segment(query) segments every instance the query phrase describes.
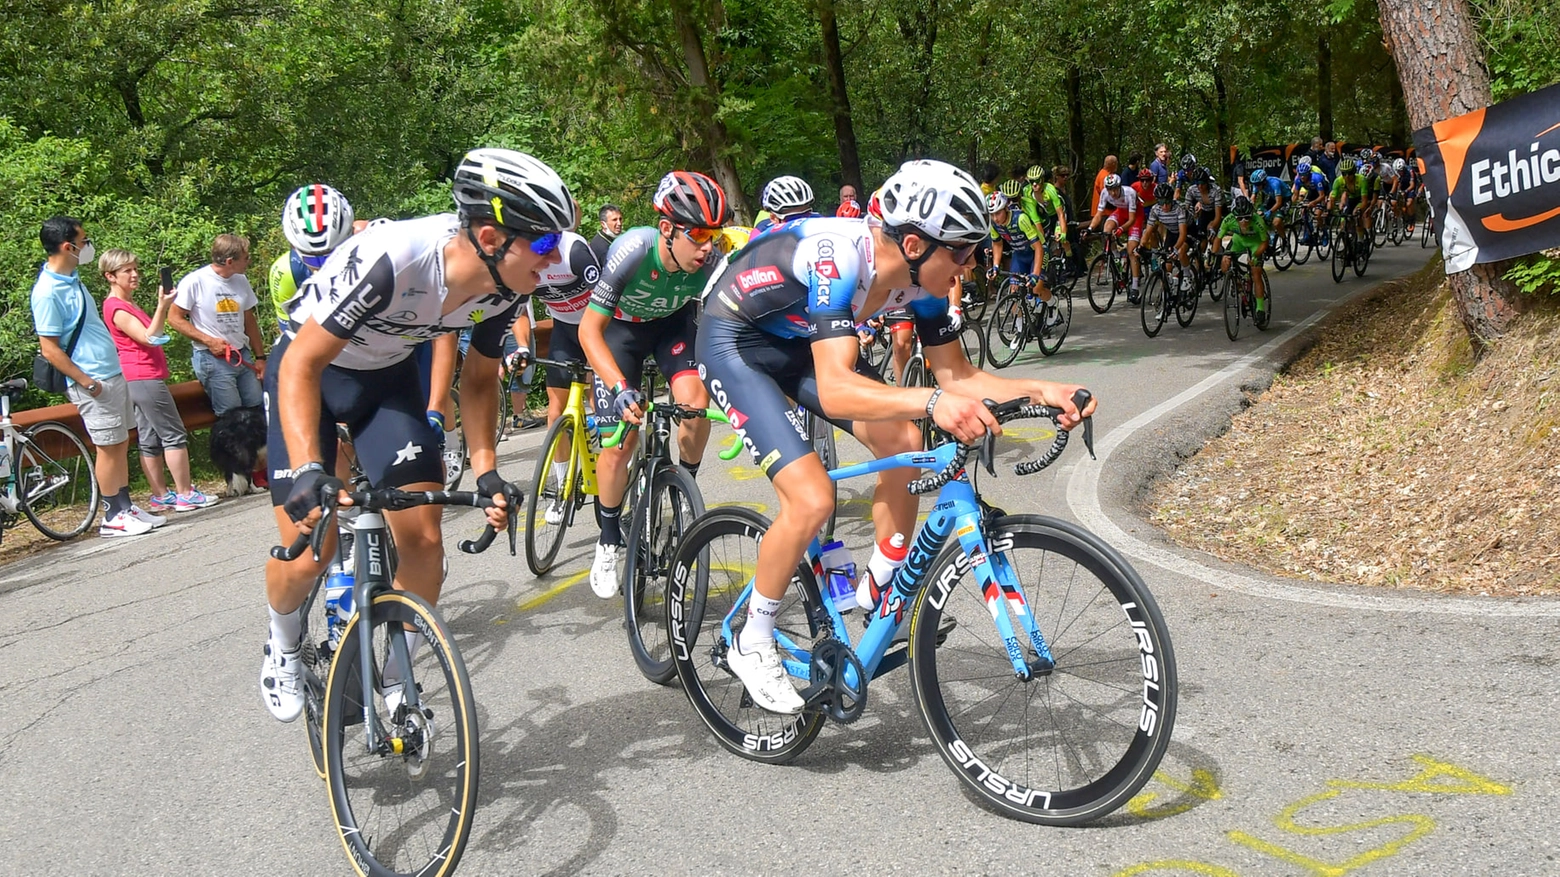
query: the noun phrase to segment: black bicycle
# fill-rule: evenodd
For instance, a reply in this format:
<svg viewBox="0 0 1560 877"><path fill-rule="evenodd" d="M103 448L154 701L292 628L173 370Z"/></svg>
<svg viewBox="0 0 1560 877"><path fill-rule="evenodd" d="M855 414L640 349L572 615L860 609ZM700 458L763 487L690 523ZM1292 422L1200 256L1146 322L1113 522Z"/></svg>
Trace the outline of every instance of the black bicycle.
<svg viewBox="0 0 1560 877"><path fill-rule="evenodd" d="M1174 313L1177 323L1184 328L1190 325L1198 308L1200 289L1192 267L1180 265L1176 247L1168 245L1147 252L1145 270L1146 279L1140 305L1141 323L1146 335L1151 338L1157 335L1170 315Z"/></svg>
<svg viewBox="0 0 1560 877"><path fill-rule="evenodd" d="M988 317L987 332L987 351L989 363L996 368L1004 368L1014 362L1030 338L1036 339L1043 355L1050 356L1058 352L1070 328L1072 316L1072 297L1068 286L1053 290L1050 302L1042 301L1033 289L1034 276L1002 271L998 273L1007 278L1008 283L999 295Z"/></svg>
<svg viewBox="0 0 1560 877"><path fill-rule="evenodd" d="M1127 298L1129 290L1130 270L1127 255L1116 233L1090 232L1087 236L1100 238L1103 242L1103 250L1091 262L1086 278L1086 285L1089 301L1096 313L1107 313L1118 295Z"/></svg>
<svg viewBox="0 0 1560 877"><path fill-rule="evenodd" d="M468 840L477 803L479 769L477 712L469 678L458 648L438 611L417 595L392 588L395 562L383 513L427 505L493 506L493 499L474 492L415 492L379 488L349 493L356 516L348 523L340 517L335 495L321 491L323 516L310 535L301 535L290 547L274 546L270 555L287 562L310 550L318 561L326 534L345 525L354 538L337 540L335 574L352 569L348 610L327 611L321 588L329 576L317 580L302 609L301 681L309 740L315 768L326 781L335 823L355 869L364 877L416 874L443 877L454 872ZM489 547L497 532L489 525L478 539L459 543L462 552L479 553ZM515 527L521 495L508 493L510 554L515 554ZM359 746L349 739L354 727L362 728ZM415 632L424 645L416 649L407 636Z"/></svg>

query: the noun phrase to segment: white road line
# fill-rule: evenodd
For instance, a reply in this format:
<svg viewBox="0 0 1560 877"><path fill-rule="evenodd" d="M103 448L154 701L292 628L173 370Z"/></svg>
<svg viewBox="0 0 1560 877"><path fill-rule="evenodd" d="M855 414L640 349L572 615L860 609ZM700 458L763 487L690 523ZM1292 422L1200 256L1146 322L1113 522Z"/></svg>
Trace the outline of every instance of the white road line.
<svg viewBox="0 0 1560 877"><path fill-rule="evenodd" d="M1103 512L1098 495L1099 476L1113 452L1138 431L1235 376L1295 337L1336 308L1369 290L1362 290L1328 306L1266 344L1190 388L1112 430L1097 446L1098 460L1082 459L1071 472L1067 485L1067 503L1078 520L1120 551L1166 570L1206 582L1219 588L1264 598L1340 608L1395 612L1520 617L1560 617L1560 601L1540 599L1522 600L1495 598L1450 598L1431 595L1412 596L1401 593L1360 594L1281 583L1209 567L1183 556L1145 543L1122 530Z"/></svg>

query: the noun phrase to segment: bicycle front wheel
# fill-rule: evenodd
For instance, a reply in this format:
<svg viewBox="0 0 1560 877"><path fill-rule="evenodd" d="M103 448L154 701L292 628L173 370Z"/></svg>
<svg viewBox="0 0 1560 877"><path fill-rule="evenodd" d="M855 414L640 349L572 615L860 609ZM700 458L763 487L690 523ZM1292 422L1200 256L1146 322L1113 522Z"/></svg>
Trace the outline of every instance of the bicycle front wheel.
<svg viewBox="0 0 1560 877"><path fill-rule="evenodd" d="M785 763L795 758L816 738L823 724L823 713L814 711L793 715L772 714L756 705L726 663L726 655L735 645L725 634L724 623L729 616L734 637L746 621L748 586L756 573L759 542L770 523L752 510L725 506L701 517L688 532L675 556L667 605L674 663L687 698L722 747L745 758L766 763ZM779 653L795 675L805 679L810 652L820 632L812 621L819 616L820 594L809 565L800 564L776 616L776 641L786 643Z"/></svg>
<svg viewBox="0 0 1560 877"><path fill-rule="evenodd" d="M1241 301L1242 295L1238 283L1234 282L1234 268L1224 276L1224 322L1228 338L1233 342L1238 338L1241 315Z"/></svg>
<svg viewBox="0 0 1560 877"><path fill-rule="evenodd" d="M1147 336L1151 338L1155 337L1163 326L1167 315L1166 308L1166 292L1162 274L1157 271L1149 276L1140 304L1141 325Z"/></svg>
<svg viewBox="0 0 1560 877"><path fill-rule="evenodd" d="M1193 320L1199 305L1200 295L1197 291L1196 284L1191 269L1174 264L1167 273L1167 283L1175 300L1173 306L1178 324L1183 328L1188 327Z"/></svg>
<svg viewBox="0 0 1560 877"><path fill-rule="evenodd" d="M1052 299L1045 315L1035 314L1037 339L1042 355L1051 356L1058 352L1070 329L1072 313L1072 299L1070 290L1064 287L1059 287L1052 290ZM1050 313L1061 316L1060 322L1050 326Z"/></svg>
<svg viewBox="0 0 1560 877"><path fill-rule="evenodd" d="M50 421L36 424L20 434L16 448L15 473L19 503L23 513L42 534L53 540L62 541L81 535L92 525L98 511L101 495L87 446L78 435L61 423Z"/></svg>
<svg viewBox="0 0 1560 877"><path fill-rule="evenodd" d="M537 459L534 477L529 491L525 543L527 565L534 575L543 575L551 569L577 507L576 494L579 489L578 461L571 459L577 420L571 412L564 412L551 426L545 436ZM563 478L557 475L558 468L563 469Z"/></svg>
<svg viewBox="0 0 1560 877"><path fill-rule="evenodd" d="M1007 367L1015 360L1023 348L1028 335L1031 316L1025 305L1022 292L1008 288L999 294L989 313L986 327L987 337L987 354L991 364L998 369Z"/></svg>
<svg viewBox="0 0 1560 877"><path fill-rule="evenodd" d="M1087 293L1091 306L1096 313L1106 313L1112 305L1116 294L1116 275L1110 253L1104 251L1091 262L1086 278Z"/></svg>
<svg viewBox="0 0 1560 877"><path fill-rule="evenodd" d="M1118 553L1087 530L1055 519L1028 515L997 518L988 531L991 562L1002 578L1003 599L992 610L958 545L940 555L917 598L911 622L909 656L913 697L935 744L963 785L999 812L1032 823L1077 826L1113 812L1134 796L1153 775L1170 742L1177 704L1176 668L1169 635L1156 604L1140 577ZM989 621L992 611L1008 611L1023 644L1005 644ZM1028 679L1016 676L1008 649L1021 647L1029 668ZM1024 603L1036 622L1042 643L1025 635ZM952 613L960 619L939 645L944 618Z"/></svg>
<svg viewBox="0 0 1560 877"><path fill-rule="evenodd" d="M641 673L654 684L665 685L675 677L666 627L666 607L667 579L673 557L684 534L705 508L701 493L693 479L678 466L669 464L656 467L648 497L635 507L626 546L624 577L625 624L631 653Z"/></svg>
<svg viewBox="0 0 1560 877"><path fill-rule="evenodd" d="M466 668L440 616L420 598L405 591L383 591L371 601L372 626L361 623L365 615L360 611L349 621L330 672L325 695L324 742L327 778L333 814L350 861L361 877L400 875L445 877L455 871L469 836L477 802L479 768L477 713ZM372 710L385 739L374 741L374 752L364 742L360 638L371 637ZM412 657L409 673L390 657L408 646L412 630L425 641Z"/></svg>
<svg viewBox="0 0 1560 877"><path fill-rule="evenodd" d="M812 445L826 471L841 467L834 436L834 424L808 412L806 418L809 423L809 432ZM826 523L822 536L824 543L832 540L836 529L838 514L838 482L831 480L831 492L833 499L833 509Z"/></svg>

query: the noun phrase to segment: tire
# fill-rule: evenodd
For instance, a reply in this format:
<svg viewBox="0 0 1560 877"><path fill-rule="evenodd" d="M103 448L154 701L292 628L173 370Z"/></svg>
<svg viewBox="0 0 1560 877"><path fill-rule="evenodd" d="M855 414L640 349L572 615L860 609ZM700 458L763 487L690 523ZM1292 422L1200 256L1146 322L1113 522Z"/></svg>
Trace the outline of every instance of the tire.
<svg viewBox="0 0 1560 877"><path fill-rule="evenodd" d="M698 519L685 537L675 558L667 608L676 671L691 705L722 747L744 758L771 764L793 761L817 736L825 719L819 710L792 716L772 714L753 705L742 684L724 665L724 654L733 645L724 638L723 619L732 615L734 635L745 620L745 600L738 604L757 567L758 543L770 522L750 509L723 506ZM776 633L808 651L819 633L814 621L823 613L817 582L808 564L800 564L777 614Z"/></svg>
<svg viewBox="0 0 1560 877"><path fill-rule="evenodd" d="M1156 271L1150 274L1140 300L1141 325L1146 335L1151 338L1157 336L1168 315L1166 309L1166 292L1162 272Z"/></svg>
<svg viewBox="0 0 1560 877"><path fill-rule="evenodd" d="M1311 242L1314 238L1314 230L1310 230L1310 226L1307 222L1307 242L1301 244L1300 237L1300 227L1292 226L1289 230L1291 247L1294 254L1294 263L1299 266L1307 263L1312 253L1314 246Z"/></svg>
<svg viewBox="0 0 1560 877"><path fill-rule="evenodd" d="M1348 270L1348 265L1344 255L1348 247L1346 241L1339 241L1332 251L1331 260L1331 275L1335 284L1340 283Z"/></svg>
<svg viewBox="0 0 1560 877"><path fill-rule="evenodd" d="M1110 814L1131 799L1153 775L1170 742L1178 703L1177 673L1171 640L1157 605L1139 576L1121 555L1085 529L1050 518L1026 515L998 517L989 526L990 558L1000 558L1033 612L1055 665L1024 680L1015 676L1007 649L990 618L980 585L958 545L940 554L917 598L910 624L909 660L913 698L938 751L969 792L1000 813L1030 823L1077 826ZM949 610L961 620L938 646L939 624ZM1026 643L1023 650L1033 664L1038 657L1035 645Z"/></svg>
<svg viewBox="0 0 1560 877"><path fill-rule="evenodd" d="M1313 222L1313 248L1319 259L1324 260L1329 259L1335 243L1335 230L1325 217L1319 226Z"/></svg>
<svg viewBox="0 0 1560 877"><path fill-rule="evenodd" d="M300 611L301 626L300 653L302 672L300 680L304 698L304 718L313 767L321 780L326 778L323 743L323 724L325 681L328 677L333 653L329 645L329 634L324 585L326 574L321 574Z"/></svg>
<svg viewBox="0 0 1560 877"><path fill-rule="evenodd" d="M1387 218L1387 212L1378 205L1374 212L1374 220L1372 230L1372 244L1377 247L1384 246L1387 242L1390 232L1389 220Z"/></svg>
<svg viewBox="0 0 1560 877"><path fill-rule="evenodd" d="M446 440L453 436L454 446L446 444L442 454L445 472L444 491L455 491L461 482L468 467L468 460L464 440L464 432L460 425L460 415L458 391L452 389L451 393L455 409L455 417L451 432L445 436Z"/></svg>
<svg viewBox="0 0 1560 877"><path fill-rule="evenodd" d="M1216 273L1221 257L1208 252L1204 257L1205 269L1202 273L1203 281L1207 285L1210 301L1216 303L1222 300L1224 293L1225 285L1221 276Z"/></svg>
<svg viewBox="0 0 1560 877"><path fill-rule="evenodd" d="M566 411L549 427L539 450L533 479L527 499L525 538L526 562L533 575L542 575L550 571L580 503L581 480L579 476L581 461L571 460L568 469L567 483L559 486L553 477L551 464L560 444L571 457L576 421L574 412ZM545 512L554 504L562 505L563 520L555 525L546 523Z"/></svg>
<svg viewBox="0 0 1560 877"><path fill-rule="evenodd" d="M425 642L411 666L422 706L432 718L424 719L402 706L400 720L388 714L382 695L375 693L373 705L385 732L405 740L406 754L367 752L362 724L359 638L368 634L361 611L349 621L327 683L324 724L327 783L333 812L344 847L360 876L419 875L446 877L455 871L469 836L478 799L479 766L477 712L465 666L438 614L419 598L405 591L382 591L372 599L374 679L381 678L391 638L403 636L409 626L422 633ZM425 750L421 748L419 732L431 723L435 732Z"/></svg>
<svg viewBox="0 0 1560 877"><path fill-rule="evenodd" d="M1374 246L1369 238L1358 244L1355 248L1352 263L1352 269L1357 277L1364 277Z"/></svg>
<svg viewBox="0 0 1560 877"><path fill-rule="evenodd" d="M40 423L20 432L15 448L16 458L13 463L20 509L30 522L45 536L56 541L65 541L85 533L94 522L102 499L87 446L79 436L61 423L50 421Z"/></svg>
<svg viewBox="0 0 1560 877"><path fill-rule="evenodd" d="M1279 271L1287 271L1294 263L1294 254L1290 242L1290 230L1287 226L1283 232L1275 234L1273 257L1272 262Z"/></svg>
<svg viewBox="0 0 1560 877"><path fill-rule="evenodd" d="M902 386L908 388L935 388L935 382L927 367L923 354L917 353L906 364ZM927 416L915 420L922 437L922 447L927 448L931 446L932 440L931 432L934 425Z"/></svg>
<svg viewBox="0 0 1560 877"><path fill-rule="evenodd" d="M1167 283L1175 284L1177 300L1175 311L1177 323L1183 328L1188 327L1194 319L1200 300L1200 293L1196 290L1195 279L1185 291L1180 290L1180 278L1190 273L1190 269L1176 265L1172 266L1167 275Z"/></svg>
<svg viewBox="0 0 1560 877"><path fill-rule="evenodd" d="M1224 323L1228 339L1234 342L1238 337L1241 317L1240 306L1240 293L1233 281L1234 272L1233 265L1231 272L1224 277Z"/></svg>
<svg viewBox="0 0 1560 877"><path fill-rule="evenodd" d="M1271 285L1271 280L1261 268L1254 269L1261 272L1267 306L1266 311L1254 310L1252 316L1253 323L1259 331L1266 331L1270 324L1274 303L1273 291ZM1255 307L1255 301L1253 297L1253 307Z"/></svg>
<svg viewBox="0 0 1560 877"><path fill-rule="evenodd" d="M1102 314L1108 312L1114 301L1116 290L1116 280L1109 253L1101 252L1092 262L1086 277L1087 292L1091 306L1096 313Z"/></svg>
<svg viewBox="0 0 1560 877"><path fill-rule="evenodd" d="M977 321L984 315L988 301L988 293L981 289L981 285L974 281L967 280L962 282L963 310L966 319L972 319Z"/></svg>
<svg viewBox="0 0 1560 877"><path fill-rule="evenodd" d="M863 352L869 364L882 375L884 364L887 360L887 346L882 343L886 329L876 334L873 338L864 348Z"/></svg>
<svg viewBox="0 0 1560 877"><path fill-rule="evenodd" d="M1051 304L1057 308L1062 317L1062 322L1054 328L1046 328L1043 322L1045 318L1043 314L1037 317L1039 321L1038 330L1038 344L1043 355L1051 356L1058 352L1070 329L1072 314L1072 297L1070 289L1054 289Z"/></svg>
<svg viewBox="0 0 1560 877"><path fill-rule="evenodd" d="M1420 221L1420 244L1421 248L1429 248L1433 235L1433 224L1432 217L1428 214Z"/></svg>
<svg viewBox="0 0 1560 877"><path fill-rule="evenodd" d="M987 357L985 341L985 328L980 319L972 316L966 311L960 331L960 342L965 355L969 362L982 370L985 366Z"/></svg>
<svg viewBox="0 0 1560 877"><path fill-rule="evenodd" d="M834 436L834 427L832 423L809 412L807 416L812 445L826 471L839 468L840 462ZM837 526L838 510L838 481L831 481L831 492L833 499L833 510L829 516L822 535L822 541L827 542L832 540Z"/></svg>
<svg viewBox="0 0 1560 877"><path fill-rule="evenodd" d="M670 642L666 632L666 610L667 578L676 549L688 527L705 511L702 495L693 479L676 464L657 465L649 496L635 508L626 543L624 562L624 613L630 651L641 673L658 686L668 684L677 674L671 660Z"/></svg>
<svg viewBox="0 0 1560 877"><path fill-rule="evenodd" d="M512 433L513 403L508 387L508 382L504 378L505 372L501 368L499 383L498 419L495 429L495 447Z"/></svg>
<svg viewBox="0 0 1560 877"><path fill-rule="evenodd" d="M997 369L1005 368L1017 359L1025 344L1028 336L1028 323L1031 318L1023 298L1024 292L1009 287L1001 292L992 306L987 322L987 355L990 362Z"/></svg>

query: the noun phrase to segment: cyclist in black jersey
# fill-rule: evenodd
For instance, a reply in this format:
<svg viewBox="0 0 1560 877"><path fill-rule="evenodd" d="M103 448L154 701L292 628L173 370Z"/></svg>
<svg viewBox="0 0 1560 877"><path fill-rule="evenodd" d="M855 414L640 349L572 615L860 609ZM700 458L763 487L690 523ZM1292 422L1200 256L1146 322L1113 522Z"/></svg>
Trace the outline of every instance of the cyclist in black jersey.
<svg viewBox="0 0 1560 877"><path fill-rule="evenodd" d="M981 398L1008 400L1024 395L1062 409L1069 429L1094 408L1078 411L1070 400L1077 387L1043 381L999 378L970 366L952 328L945 292L970 263L989 230L982 191L969 175L945 163L925 160L905 163L872 199L865 219L803 219L757 238L734 257L710 290L698 340L700 371L716 404L725 411L758 466L774 482L780 511L759 546L755 584L745 624L726 658L757 704L776 713L796 713L803 705L779 661L774 642L774 616L799 560L834 508L831 482L793 412L796 402L848 431L879 457L920 448L921 438L913 419L928 416L959 440L971 443L998 426ZM864 372L854 326L892 307L907 307L922 337L925 355L941 389L887 387ZM878 547L867 567L879 567L884 548L912 533L919 501L905 489L915 471L900 468L879 475L873 517ZM878 580L870 572L857 590L870 600Z"/></svg>
<svg viewBox="0 0 1560 877"><path fill-rule="evenodd" d="M463 429L479 491L496 499L486 517L497 529L507 525L506 493L513 490L497 472L494 440L498 408L498 376L502 337L545 267L555 262L562 230L575 226L575 208L566 186L551 168L527 154L484 148L468 154L456 169L453 189L458 212L381 225L359 234L336 249L289 303L287 336L276 345L265 376L271 494L277 526L284 544L320 524L320 493L334 489L344 506L351 503L333 471L336 423L345 423L352 432L359 461L374 487L442 490L443 469L411 351L421 342L473 325L471 348L462 376ZM298 678L301 623L297 612L334 552L334 533L328 533L318 563L307 552L290 563L270 558L265 569L271 626L260 680L263 701L279 721L295 721L304 704ZM385 513L400 553L395 585L436 604L444 577L440 506ZM407 643L414 651L421 640L413 633Z"/></svg>

